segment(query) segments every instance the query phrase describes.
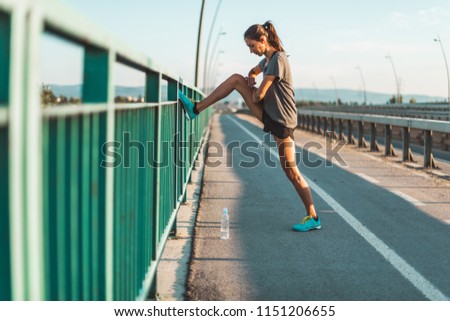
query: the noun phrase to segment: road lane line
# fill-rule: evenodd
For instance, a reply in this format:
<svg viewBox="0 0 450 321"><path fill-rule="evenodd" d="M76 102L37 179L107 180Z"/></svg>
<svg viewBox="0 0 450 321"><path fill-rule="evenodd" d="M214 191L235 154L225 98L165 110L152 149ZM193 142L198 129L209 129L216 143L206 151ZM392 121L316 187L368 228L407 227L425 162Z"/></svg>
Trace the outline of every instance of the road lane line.
<svg viewBox="0 0 450 321"><path fill-rule="evenodd" d="M366 153L361 153L362 157L363 156L379 162L383 162L383 160L381 158L370 155ZM399 169L403 170L407 169L405 165L400 165L396 163L393 161L387 161L391 163L389 164L392 166ZM424 173L417 171L413 174L416 176L419 176L428 179L430 179L430 176L425 173ZM406 162L405 164L407 164Z"/></svg>
<svg viewBox="0 0 450 321"><path fill-rule="evenodd" d="M378 185L379 185L380 182L377 180L363 173L357 173L355 174L367 181L373 184Z"/></svg>
<svg viewBox="0 0 450 321"><path fill-rule="evenodd" d="M388 190L400 197L416 206L425 206L426 204L414 198L399 191L392 189L390 189Z"/></svg>
<svg viewBox="0 0 450 321"><path fill-rule="evenodd" d="M412 266L408 263L393 250L374 234L326 192L303 174L303 176L313 190L334 210L359 234L378 252L400 273L429 300L437 300L448 301L450 298L445 295L424 277ZM228 115L228 118L233 121L233 122L257 142L262 142L262 140L252 133L235 119ZM274 157L278 158L278 154L272 149L268 149Z"/></svg>

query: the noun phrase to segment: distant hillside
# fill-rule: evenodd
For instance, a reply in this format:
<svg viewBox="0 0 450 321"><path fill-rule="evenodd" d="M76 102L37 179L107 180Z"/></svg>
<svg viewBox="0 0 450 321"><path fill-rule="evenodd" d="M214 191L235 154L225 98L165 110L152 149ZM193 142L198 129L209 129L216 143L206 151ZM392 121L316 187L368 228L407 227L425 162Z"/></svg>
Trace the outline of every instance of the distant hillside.
<svg viewBox="0 0 450 321"><path fill-rule="evenodd" d="M82 89L82 85L52 85L54 84L48 86L50 86L53 92L57 97L62 95L68 98L73 97L77 98L81 97ZM126 97L130 96L135 97L144 96L145 88L143 87L135 87L115 86L115 96L126 96Z"/></svg>
<svg viewBox="0 0 450 321"><path fill-rule="evenodd" d="M296 100L319 101L323 101L327 102L336 100L336 91L333 89L317 89L317 91L312 88L297 88L295 91L295 96ZM348 103L354 102L363 103L364 101L364 96L362 91L347 89L337 89L338 98L343 102ZM445 97L440 97L415 94L403 94L403 102L408 103L411 98L415 98L416 102L420 103L427 102L440 102L445 101ZM367 102L373 104L385 104L392 98L394 94L390 94L373 92L367 92Z"/></svg>
<svg viewBox="0 0 450 321"><path fill-rule="evenodd" d="M81 85L56 85L50 84L52 85L48 85L51 89L53 93L56 97L63 96L64 96L68 98L79 98L81 97L82 87Z"/></svg>
<svg viewBox="0 0 450 321"><path fill-rule="evenodd" d="M296 100L305 100L329 102L334 102L336 99L336 93L334 89L324 89L302 88L297 88L295 91L295 96ZM62 95L68 97L81 97L82 85L49 85L56 97ZM364 99L362 91L347 89L337 89L337 93L342 102L347 103L357 102L362 103ZM115 86L115 96L130 96L135 97L144 96L144 87L135 87ZM370 104L386 104L393 95L393 94L380 93L374 92L367 92L367 102ZM406 94L403 96L403 100L406 104L411 98L415 98L417 103L430 102L445 101L444 97L431 96L415 94ZM225 99L226 101L241 100L240 95L235 91ZM165 100L166 94L166 90L163 90L163 95L162 99Z"/></svg>

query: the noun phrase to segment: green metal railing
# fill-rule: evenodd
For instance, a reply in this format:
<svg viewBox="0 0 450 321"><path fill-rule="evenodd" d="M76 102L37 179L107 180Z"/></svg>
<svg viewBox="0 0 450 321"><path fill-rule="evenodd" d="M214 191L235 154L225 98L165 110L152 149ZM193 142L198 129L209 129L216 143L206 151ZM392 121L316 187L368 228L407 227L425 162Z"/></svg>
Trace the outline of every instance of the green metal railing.
<svg viewBox="0 0 450 321"><path fill-rule="evenodd" d="M0 254L0 300L141 300L155 289L156 269L167 239L176 224L176 214L185 197L186 187L208 125L211 112L203 113L195 121L187 122L178 103L178 88L195 100L203 97L201 92L184 84L180 78L163 69L144 56L135 52L55 0L0 0ZM81 46L84 51L82 104L77 106L55 106L44 108L40 105L40 69L35 62L39 60L41 37L45 31ZM145 103L114 104L114 66L117 62L146 73ZM161 99L167 89L167 102Z"/></svg>

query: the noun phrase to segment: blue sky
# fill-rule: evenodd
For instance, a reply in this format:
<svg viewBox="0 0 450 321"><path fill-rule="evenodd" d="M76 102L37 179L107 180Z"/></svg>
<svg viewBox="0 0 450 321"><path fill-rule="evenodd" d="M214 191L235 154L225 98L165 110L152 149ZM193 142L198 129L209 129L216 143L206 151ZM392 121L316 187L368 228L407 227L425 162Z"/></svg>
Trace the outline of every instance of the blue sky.
<svg viewBox="0 0 450 321"><path fill-rule="evenodd" d="M246 74L250 68L256 65L260 58L250 54L243 40L243 33L251 24L273 20L290 58L295 87L310 88L333 88L333 77L338 88L361 89L362 83L359 72L355 67L359 65L365 79L367 91L395 93L396 85L392 67L386 55L390 53L400 80L402 94L423 94L446 97L448 86L443 55L439 43L432 41L439 34L445 51L450 59L450 1L446 0L379 0L375 1L359 0L317 0L223 0L212 35L210 51L218 38L217 55L216 81L221 81L233 73ZM189 83L193 83L197 33L201 0L61 0L68 5L137 50L179 75ZM60 49L65 72L61 73L56 59L48 55L44 62L44 83L79 83L81 78L77 61L81 59L80 51ZM206 0L202 53L203 60L212 18L219 0ZM142 75L120 71L117 83L123 85L137 85L142 83ZM49 50L57 46L53 41L46 39L43 46ZM217 36L221 28L227 34Z"/></svg>

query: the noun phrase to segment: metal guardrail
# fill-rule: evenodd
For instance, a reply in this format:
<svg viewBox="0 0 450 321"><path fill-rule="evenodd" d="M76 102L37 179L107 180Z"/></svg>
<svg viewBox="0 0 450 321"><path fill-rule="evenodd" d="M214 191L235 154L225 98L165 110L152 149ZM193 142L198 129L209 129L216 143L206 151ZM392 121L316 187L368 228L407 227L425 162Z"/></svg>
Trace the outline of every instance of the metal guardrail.
<svg viewBox="0 0 450 321"><path fill-rule="evenodd" d="M352 113L360 114L383 115L402 117L427 119L442 120L446 120L450 121L450 104L433 103L425 104L419 103L421 104L400 104L368 105L351 105L329 106L300 107L303 110L326 111L329 112Z"/></svg>
<svg viewBox="0 0 450 321"><path fill-rule="evenodd" d="M155 289L156 269L169 234L173 229L178 209L184 199L187 185L212 112L202 113L195 121L187 122L177 100L177 90L181 88L190 98L199 99L203 96L198 89L185 85L179 77L154 64L150 59L134 51L55 0L0 0L0 104L0 254L0 300L142 300ZM48 32L79 45L84 49L82 105L41 108L39 92L40 72L38 65L42 32ZM145 102L138 104L114 104L114 65L117 61L146 74ZM167 82L167 102L161 101L163 81Z"/></svg>
<svg viewBox="0 0 450 321"><path fill-rule="evenodd" d="M340 140L345 140L349 143L355 143L353 132L353 124L357 122L358 128L358 147L363 147L367 144L364 139L364 123L369 124L370 128L370 150L374 151L379 149L377 141L377 130L376 125L384 125L385 151L385 156L394 156L394 149L392 145L392 126L402 127L402 141L403 145L402 156L403 161L413 161L410 145L410 133L411 129L416 129L423 130L424 136L424 159L423 163L424 167L435 167L432 151L432 135L433 131L450 134L450 121L431 120L403 117L396 117L384 115L375 115L364 113L337 112L337 107L327 111L323 108L319 110L300 108L298 109L299 121L299 126L306 130L316 131L324 134L329 133Z"/></svg>

